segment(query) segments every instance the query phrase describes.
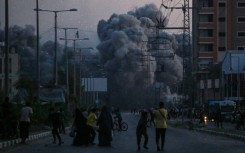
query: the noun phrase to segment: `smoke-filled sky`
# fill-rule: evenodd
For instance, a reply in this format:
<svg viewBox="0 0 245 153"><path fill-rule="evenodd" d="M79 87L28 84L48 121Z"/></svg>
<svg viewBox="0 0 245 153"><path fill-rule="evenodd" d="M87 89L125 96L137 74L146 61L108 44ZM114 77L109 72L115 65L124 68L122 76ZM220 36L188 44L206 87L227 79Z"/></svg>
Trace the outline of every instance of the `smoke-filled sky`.
<svg viewBox="0 0 245 153"><path fill-rule="evenodd" d="M39 0L39 6L41 9L58 10L62 10L66 9L77 8L79 12L66 12L58 13L58 27L77 27L81 30L80 35L86 37L96 37L97 33L96 31L99 20L103 19L107 20L113 13L122 14L127 13L127 12L143 6L146 4L153 3L162 11L165 16L169 12L160 7L162 0ZM36 6L36 0L9 0L9 19L10 25L16 24L22 26L28 24L35 25L35 13L33 10ZM53 34L54 20L54 14L47 12L40 12L40 34L43 39L52 39ZM171 14L168 26L181 26L182 22L183 14L181 10L174 10ZM0 0L0 27L3 28L4 26L4 0ZM181 6L183 2L179 0L163 0L164 4L170 6ZM59 37L62 37L64 32L60 30ZM74 37L74 33L70 31L70 37ZM176 33L182 32L181 30L173 32ZM93 41L93 38L90 40Z"/></svg>
<svg viewBox="0 0 245 153"><path fill-rule="evenodd" d="M145 41L153 41L148 39L154 35L154 30L150 27L153 27L156 23L156 13L158 9L155 4L149 4L134 11L132 11L126 14L112 14L109 20L100 20L98 27L98 34L101 41L97 48L98 48L101 54L104 64L105 68L110 71L114 74L118 74L116 78L125 79L127 82L120 80L118 82L122 83L122 86L126 86L130 84L129 82L137 83L138 81L142 85L144 85L142 80L148 78L151 83L154 81L154 73L156 70L156 63L163 64L168 73L162 73L160 77L165 78L161 81L174 83L177 81L181 80L182 74L182 66L181 61L177 58L170 59L168 58L159 58L161 54L166 56L174 52L172 47L175 46L175 40L169 36L165 34L161 33L161 37L167 37L169 41L163 41L169 45L164 45L160 48L168 48L166 49L161 49L155 53L150 51L150 53L148 61L153 61L148 65L146 57L149 52ZM148 77L141 74L145 71L148 72ZM120 71L125 72L126 76L122 76ZM159 11L158 15L162 17L163 16ZM146 69L149 65L149 72ZM155 59L156 53L158 57L157 59ZM154 47L152 45L151 51Z"/></svg>
<svg viewBox="0 0 245 153"><path fill-rule="evenodd" d="M181 80L182 76L182 66L180 58L176 55L173 59L165 59L167 58L156 59L154 53L147 52L148 46L144 41L148 41L152 35L153 31L152 27L157 23L156 14L169 19L164 22L169 27L182 27L183 14L182 10L173 11L164 9L161 5L163 1L165 5L171 7L176 6L181 7L184 0L39 0L39 8L49 10L67 10L73 8L79 9L77 12L62 12L58 13L58 27L75 27L79 29L80 38L85 37L89 37L89 42L79 42L77 46L97 48L101 54L104 66L110 73L110 77L114 80L111 84L110 88L115 89L121 89L124 91L132 90L133 95L138 95L137 99L141 101L147 91L142 92L142 88L145 89L152 87L155 77L155 72L158 66L164 65L164 69L169 73L162 72L158 74L163 82L168 83L175 83ZM19 26L31 25L35 26L36 18L34 9L36 0L9 0L9 19L10 25L21 25ZM49 40L53 40L54 34L54 13L48 12L40 12L40 29L41 43ZM0 29L4 27L4 0L0 0ZM175 46L175 38L165 33L161 33L161 35L167 35L170 46ZM169 49L156 53L163 54L169 54L174 52L174 47L168 47ZM118 92L115 97L129 97L133 96L122 92ZM74 38L76 30L68 34L68 38ZM64 37L64 32L59 29L58 37ZM181 29L172 33L182 33ZM152 49L156 48L153 44ZM161 46L165 48L167 46Z"/></svg>

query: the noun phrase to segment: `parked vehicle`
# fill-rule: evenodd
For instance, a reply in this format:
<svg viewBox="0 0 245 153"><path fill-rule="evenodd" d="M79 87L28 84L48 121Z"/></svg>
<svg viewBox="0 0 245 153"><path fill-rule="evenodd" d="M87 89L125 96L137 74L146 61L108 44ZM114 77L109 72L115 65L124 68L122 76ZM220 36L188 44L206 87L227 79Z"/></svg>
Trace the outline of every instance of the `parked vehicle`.
<svg viewBox="0 0 245 153"><path fill-rule="evenodd" d="M235 110L236 106L236 103L234 101L230 100L209 100L208 103L208 112L209 120L214 120L215 118L216 113L217 111L217 107L219 107L221 112L222 119L225 121L232 121L232 114Z"/></svg>

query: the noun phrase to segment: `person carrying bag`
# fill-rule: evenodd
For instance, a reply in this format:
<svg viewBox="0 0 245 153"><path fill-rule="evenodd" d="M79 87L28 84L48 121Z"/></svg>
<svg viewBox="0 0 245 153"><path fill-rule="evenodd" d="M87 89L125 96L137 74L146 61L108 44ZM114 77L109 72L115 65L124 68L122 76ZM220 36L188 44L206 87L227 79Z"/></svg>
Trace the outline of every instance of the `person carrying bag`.
<svg viewBox="0 0 245 153"><path fill-rule="evenodd" d="M156 139L157 151L163 151L164 149L165 139L165 135L167 127L167 121L168 115L167 111L164 107L164 103L163 102L159 102L159 109L154 110L153 112L155 120L156 135ZM161 137L161 147L160 149L159 141Z"/></svg>

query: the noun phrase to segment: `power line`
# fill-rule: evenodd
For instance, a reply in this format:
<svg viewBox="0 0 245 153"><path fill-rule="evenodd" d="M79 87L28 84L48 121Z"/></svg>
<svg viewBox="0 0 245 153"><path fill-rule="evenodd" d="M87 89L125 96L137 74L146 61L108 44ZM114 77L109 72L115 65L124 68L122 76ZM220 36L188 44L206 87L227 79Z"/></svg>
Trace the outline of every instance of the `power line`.
<svg viewBox="0 0 245 153"><path fill-rule="evenodd" d="M183 81L182 94L185 95L189 95L191 98L191 94L187 88L187 76L190 76L192 70L191 63L192 65L191 60L190 41L190 16L189 9L193 9L189 7L189 0L184 0L184 4L180 7L176 7L180 2L179 0L178 3L173 5L170 5L173 3L169 3L169 0L167 3L163 3L163 0L160 8L165 8L166 10L170 10L167 15L166 18L170 18L171 14L171 12L175 9L179 9L183 11L183 27L166 27L165 24L161 23L158 23L156 26L156 35L159 36L159 30L180 29L178 30L183 29ZM158 39L159 43L162 43L159 41ZM179 13L178 18L180 15Z"/></svg>

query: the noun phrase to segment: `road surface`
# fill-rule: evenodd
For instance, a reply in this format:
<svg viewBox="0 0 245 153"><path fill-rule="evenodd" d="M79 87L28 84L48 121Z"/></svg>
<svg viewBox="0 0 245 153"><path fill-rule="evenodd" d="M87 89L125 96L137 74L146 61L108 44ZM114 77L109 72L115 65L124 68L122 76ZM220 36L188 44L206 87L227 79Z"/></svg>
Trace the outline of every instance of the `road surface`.
<svg viewBox="0 0 245 153"><path fill-rule="evenodd" d="M113 138L112 147L108 147L88 146L76 147L72 146L72 138L67 135L61 135L65 143L60 146L52 144L52 136L44 138L31 142L26 145L19 145L4 150L0 150L0 152L13 153L132 153L137 152L136 137L135 131L139 117L138 115L132 115L129 113L125 113L123 116L124 120L128 123L129 127L128 131L124 132L116 132ZM184 129L169 127L166 134L166 143L164 153L245 153L245 143L241 141L226 137L218 136L207 134L197 132ZM140 152L154 153L157 152L155 142L155 132L153 127L149 127L148 130L149 139L148 150L142 148ZM96 141L97 144L97 138Z"/></svg>

